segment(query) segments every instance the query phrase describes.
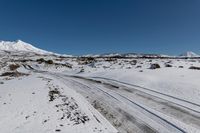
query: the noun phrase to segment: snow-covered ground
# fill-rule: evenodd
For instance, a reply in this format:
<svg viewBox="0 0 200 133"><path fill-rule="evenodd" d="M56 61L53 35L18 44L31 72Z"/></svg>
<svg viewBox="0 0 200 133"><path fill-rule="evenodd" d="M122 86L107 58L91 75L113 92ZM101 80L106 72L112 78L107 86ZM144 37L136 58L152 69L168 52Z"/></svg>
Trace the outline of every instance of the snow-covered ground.
<svg viewBox="0 0 200 133"><path fill-rule="evenodd" d="M5 78L0 79L1 83L0 88L1 88L0 99L0 126L1 124L0 133L21 133L56 132L61 132L80 133L85 132L89 133L98 132L102 132L106 133L109 132L113 133L117 132L109 122L88 103L81 95L77 93L72 89L55 79L51 77L41 74L33 74L31 72L29 76L24 76L11 79Z"/></svg>
<svg viewBox="0 0 200 133"><path fill-rule="evenodd" d="M200 133L200 58L172 57L154 55L150 57L146 55L137 57L137 55L125 57L112 56L78 57L68 57L59 55L22 51L10 51L0 50L0 133L23 133L27 132L32 133L66 132L75 133L91 133L95 132L104 133L134 133L136 132L141 133L145 132L150 133L158 132L163 133Z"/></svg>

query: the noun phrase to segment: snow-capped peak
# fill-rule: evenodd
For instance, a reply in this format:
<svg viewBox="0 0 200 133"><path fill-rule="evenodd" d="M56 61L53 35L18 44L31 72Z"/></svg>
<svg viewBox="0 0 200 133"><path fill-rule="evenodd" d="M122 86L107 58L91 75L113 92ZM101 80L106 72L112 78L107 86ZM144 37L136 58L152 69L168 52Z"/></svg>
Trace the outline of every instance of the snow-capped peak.
<svg viewBox="0 0 200 133"><path fill-rule="evenodd" d="M22 52L31 52L39 54L52 54L54 53L50 52L37 48L30 44L22 41L20 40L16 40L18 41L0 41L0 50L4 51L19 52L17 51Z"/></svg>
<svg viewBox="0 0 200 133"><path fill-rule="evenodd" d="M200 55L197 54L191 51L187 51L189 52L186 52L180 55L180 56L187 57L200 57Z"/></svg>

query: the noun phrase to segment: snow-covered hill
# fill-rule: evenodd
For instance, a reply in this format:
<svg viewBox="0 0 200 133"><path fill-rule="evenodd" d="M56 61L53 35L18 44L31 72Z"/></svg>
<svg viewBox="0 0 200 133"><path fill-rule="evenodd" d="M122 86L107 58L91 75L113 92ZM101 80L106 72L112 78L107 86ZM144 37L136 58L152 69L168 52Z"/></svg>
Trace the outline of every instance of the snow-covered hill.
<svg viewBox="0 0 200 133"><path fill-rule="evenodd" d="M179 56L184 57L200 57L200 55L197 54L191 51L190 51L183 53Z"/></svg>
<svg viewBox="0 0 200 133"><path fill-rule="evenodd" d="M3 51L18 52L31 52L39 54L52 54L54 53L50 52L37 48L30 44L22 41L20 40L16 40L18 41L0 41L0 50Z"/></svg>

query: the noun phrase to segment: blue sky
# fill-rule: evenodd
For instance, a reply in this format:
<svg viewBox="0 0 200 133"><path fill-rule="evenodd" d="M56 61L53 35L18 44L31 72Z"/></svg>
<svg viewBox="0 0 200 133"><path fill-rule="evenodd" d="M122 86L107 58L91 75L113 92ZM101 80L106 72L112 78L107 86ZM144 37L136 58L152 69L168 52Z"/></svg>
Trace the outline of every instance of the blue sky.
<svg viewBox="0 0 200 133"><path fill-rule="evenodd" d="M33 44L37 47L54 52L78 55L93 53L105 53L116 52L125 53L129 52L146 53L159 53L175 55L187 51L192 51L200 53L200 0L0 0L0 40L15 40L20 39L26 42Z"/></svg>

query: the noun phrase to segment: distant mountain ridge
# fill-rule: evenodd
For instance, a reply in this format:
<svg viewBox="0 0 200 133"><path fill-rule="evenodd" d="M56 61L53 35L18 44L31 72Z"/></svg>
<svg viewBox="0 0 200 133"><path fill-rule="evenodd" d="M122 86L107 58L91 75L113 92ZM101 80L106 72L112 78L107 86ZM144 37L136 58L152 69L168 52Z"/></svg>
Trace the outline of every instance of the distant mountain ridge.
<svg viewBox="0 0 200 133"><path fill-rule="evenodd" d="M124 58L123 57L127 58L131 57L129 58L134 57L145 57L149 58L147 57L152 58L150 57L155 58L153 57L158 58L189 58L200 57L200 55L197 54L191 51L189 51L184 53L183 53L177 56L166 55L162 54L153 54L137 53L112 53L98 54L92 55L94 54L83 55L83 57L120 57Z"/></svg>
<svg viewBox="0 0 200 133"><path fill-rule="evenodd" d="M103 54L99 54L93 55L91 54L87 55L83 55L83 57L123 57L121 58L125 57L128 58L131 57L129 58L134 57L169 57L171 56L160 54L147 54L133 53L121 53L123 54L119 53L107 53Z"/></svg>
<svg viewBox="0 0 200 133"><path fill-rule="evenodd" d="M200 55L197 54L191 51L188 51L179 55L182 57L200 57Z"/></svg>
<svg viewBox="0 0 200 133"><path fill-rule="evenodd" d="M68 57L72 57L72 55L64 55L58 54L44 50L37 48L30 44L20 40L16 40L18 41L0 41L0 51L18 52L28 52L40 54L45 54L43 55L50 54L64 56ZM181 56L172 56L160 54L151 54L133 53L113 53L97 54L93 55L93 54L84 55L81 57L123 57L157 57L190 57L200 57L200 55L197 54L191 51L186 52L179 55Z"/></svg>

